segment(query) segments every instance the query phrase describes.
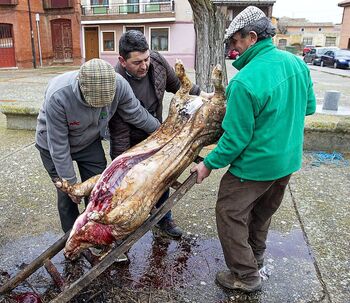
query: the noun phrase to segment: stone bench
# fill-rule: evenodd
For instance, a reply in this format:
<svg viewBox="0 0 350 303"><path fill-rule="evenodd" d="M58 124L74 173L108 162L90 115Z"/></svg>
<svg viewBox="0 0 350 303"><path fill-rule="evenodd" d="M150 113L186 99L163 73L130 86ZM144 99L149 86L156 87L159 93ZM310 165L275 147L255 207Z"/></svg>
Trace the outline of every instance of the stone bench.
<svg viewBox="0 0 350 303"><path fill-rule="evenodd" d="M0 104L0 110L6 117L6 127L9 129L35 130L37 122L37 118L39 111L40 107L38 104L34 104L26 102L10 102L12 103Z"/></svg>
<svg viewBox="0 0 350 303"><path fill-rule="evenodd" d="M330 115L319 114L315 114L306 118L305 128L304 135L304 149L309 150L319 150L331 152L336 151L344 153L350 153L350 116Z"/></svg>

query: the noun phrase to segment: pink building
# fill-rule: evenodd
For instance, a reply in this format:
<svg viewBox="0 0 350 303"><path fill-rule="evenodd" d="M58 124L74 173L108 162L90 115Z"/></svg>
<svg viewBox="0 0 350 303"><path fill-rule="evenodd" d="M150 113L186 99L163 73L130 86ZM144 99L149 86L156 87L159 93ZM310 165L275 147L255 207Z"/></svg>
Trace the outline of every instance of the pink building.
<svg viewBox="0 0 350 303"><path fill-rule="evenodd" d="M337 5L344 8L342 21L340 37L340 45L339 43L340 48L345 48L350 49L350 1L348 0L346 1L342 1Z"/></svg>
<svg viewBox="0 0 350 303"><path fill-rule="evenodd" d="M82 56L86 61L95 58L101 58L115 65L118 58L118 45L120 36L126 31L132 29L136 29L141 31L145 34L151 49L159 51L173 66L176 58L180 58L188 68L193 68L195 60L195 35L192 17L192 11L187 0L103 0L81 0L82 10L81 22L82 30L82 37L81 42Z"/></svg>

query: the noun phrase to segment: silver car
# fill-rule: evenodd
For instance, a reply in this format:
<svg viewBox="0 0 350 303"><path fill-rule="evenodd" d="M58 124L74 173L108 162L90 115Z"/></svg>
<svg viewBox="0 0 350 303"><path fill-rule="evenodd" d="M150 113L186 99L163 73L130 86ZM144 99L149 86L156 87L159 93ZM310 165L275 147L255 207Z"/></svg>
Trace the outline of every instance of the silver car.
<svg viewBox="0 0 350 303"><path fill-rule="evenodd" d="M320 65L321 60L321 56L330 50L339 50L339 48L337 47L316 47L312 49L311 50L311 51L307 53L304 57L304 62L313 64L314 65Z"/></svg>

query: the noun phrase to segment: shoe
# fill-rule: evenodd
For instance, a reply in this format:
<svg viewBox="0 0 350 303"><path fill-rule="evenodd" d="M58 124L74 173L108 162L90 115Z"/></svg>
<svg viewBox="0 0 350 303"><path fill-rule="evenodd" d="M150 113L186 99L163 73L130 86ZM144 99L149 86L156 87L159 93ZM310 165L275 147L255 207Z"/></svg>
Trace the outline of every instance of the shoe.
<svg viewBox="0 0 350 303"><path fill-rule="evenodd" d="M124 253L120 255L116 258L116 261L117 263L128 262L129 260L128 256Z"/></svg>
<svg viewBox="0 0 350 303"><path fill-rule="evenodd" d="M89 249L92 255L96 257L100 257L103 253L103 249L98 247L89 247Z"/></svg>
<svg viewBox="0 0 350 303"><path fill-rule="evenodd" d="M260 290L262 286L262 284L260 276L256 277L255 276L244 280L244 281L234 277L230 271L219 271L216 276L216 279L219 284L227 288L234 290L239 290L248 293Z"/></svg>
<svg viewBox="0 0 350 303"><path fill-rule="evenodd" d="M182 237L183 233L183 232L180 227L178 227L174 221L175 220L169 219L171 220L166 220L163 222L156 224L156 227L160 229L163 233L172 238L173 238L177 239Z"/></svg>

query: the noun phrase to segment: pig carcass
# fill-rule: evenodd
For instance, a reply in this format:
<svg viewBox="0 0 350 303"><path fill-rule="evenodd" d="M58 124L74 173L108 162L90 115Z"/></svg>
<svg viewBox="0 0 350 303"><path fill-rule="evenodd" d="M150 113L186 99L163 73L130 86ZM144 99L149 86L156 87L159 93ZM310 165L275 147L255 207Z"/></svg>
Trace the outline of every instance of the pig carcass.
<svg viewBox="0 0 350 303"><path fill-rule="evenodd" d="M75 259L83 249L93 246L106 247L123 238L138 228L147 218L152 208L161 196L198 155L202 147L216 142L222 133L221 124L225 111L225 99L224 88L222 84L222 70L219 65L215 67L212 73L212 81L214 88L214 96L209 100L196 96L189 95L192 84L186 75L184 67L180 60L175 65L175 71L181 82L181 87L171 101L168 117L158 130L145 140L127 151L115 159L101 175L92 178L80 184L70 185L64 180L57 181L56 185L66 192L72 195L81 196L90 194L89 203L86 209L77 219L72 229L64 250L66 258Z"/></svg>

